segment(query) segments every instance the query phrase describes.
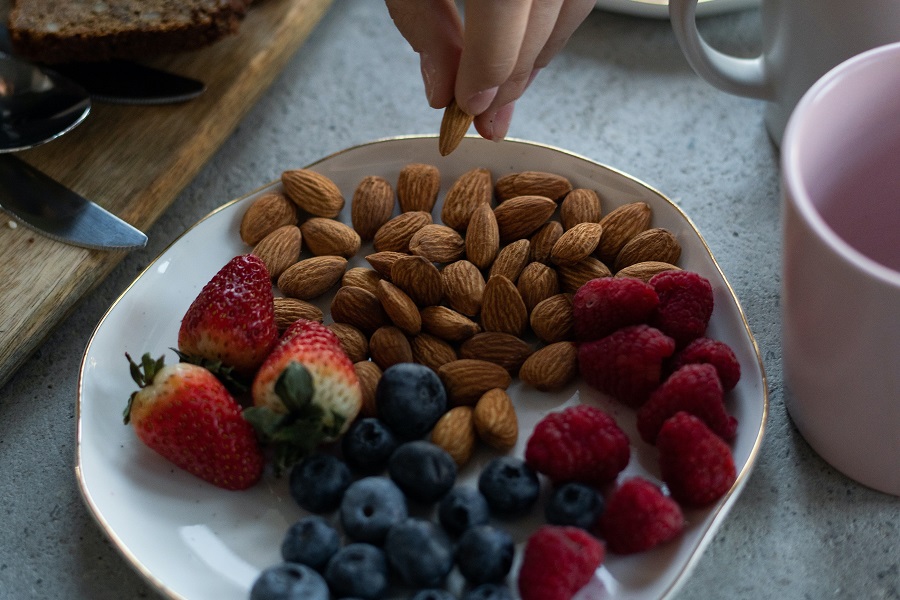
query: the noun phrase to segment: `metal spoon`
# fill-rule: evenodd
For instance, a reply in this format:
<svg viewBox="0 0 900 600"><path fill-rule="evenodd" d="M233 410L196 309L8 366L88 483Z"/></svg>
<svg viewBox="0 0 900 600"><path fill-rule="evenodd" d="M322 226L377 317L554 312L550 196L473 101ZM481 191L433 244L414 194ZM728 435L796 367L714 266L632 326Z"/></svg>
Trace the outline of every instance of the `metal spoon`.
<svg viewBox="0 0 900 600"><path fill-rule="evenodd" d="M0 153L12 152L31 148L57 138L81 123L89 114L91 103L88 93L80 86L48 69L42 69L32 64L0 52Z"/></svg>

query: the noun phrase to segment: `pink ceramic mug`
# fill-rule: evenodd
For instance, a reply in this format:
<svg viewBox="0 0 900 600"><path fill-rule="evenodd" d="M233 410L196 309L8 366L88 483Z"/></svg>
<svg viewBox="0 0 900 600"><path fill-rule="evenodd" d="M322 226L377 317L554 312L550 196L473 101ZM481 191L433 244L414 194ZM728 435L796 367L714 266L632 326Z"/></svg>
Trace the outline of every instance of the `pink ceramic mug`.
<svg viewBox="0 0 900 600"><path fill-rule="evenodd" d="M893 43L855 56L829 71L803 96L787 125L782 150L783 244L783 346L787 409L802 435L822 457L840 471L869 487L900 496L900 101L900 43Z"/></svg>

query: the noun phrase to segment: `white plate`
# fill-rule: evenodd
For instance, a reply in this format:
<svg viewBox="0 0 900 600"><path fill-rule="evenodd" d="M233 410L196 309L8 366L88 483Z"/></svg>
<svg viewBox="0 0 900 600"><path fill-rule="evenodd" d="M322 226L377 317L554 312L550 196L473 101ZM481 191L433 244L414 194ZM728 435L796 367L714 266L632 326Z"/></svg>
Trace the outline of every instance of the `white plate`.
<svg viewBox="0 0 900 600"><path fill-rule="evenodd" d="M669 19L668 6L668 0L597 0L596 7L600 9L643 17ZM699 0L696 12L698 17L715 15L758 7L760 0Z"/></svg>
<svg viewBox="0 0 900 600"><path fill-rule="evenodd" d="M149 583L167 598L243 600L260 569L278 562L280 542L288 526L303 515L287 494L286 481L267 477L250 491L232 492L217 489L170 465L139 442L120 417L128 396L134 389L123 353L138 356L146 351L171 358L181 317L204 284L233 256L249 251L237 235L241 216L254 198L277 183L222 206L191 228L150 264L103 316L85 350L79 382L77 476L86 504L117 549ZM687 216L663 195L631 177L581 157L556 149L521 141L490 142L471 136L450 157L440 157L435 136L376 141L332 155L310 166L334 179L348 200L362 177L378 173L394 183L401 167L410 162L427 162L440 167L443 183L441 197L455 177L476 166L490 168L495 176L519 170L543 170L567 175L575 186L593 188L604 198L604 212L626 202L645 201L653 208L653 225L670 229L684 246L680 265L705 275L713 284L716 304L708 334L731 345L744 369L740 383L728 396L728 408L740 421L733 449L739 475L735 486L712 508L687 512L688 528L677 541L641 555L609 558L580 598L654 599L669 596L686 578L746 482L761 443L767 410L767 388L758 350L736 298L705 243ZM509 388L519 411L521 434L515 453L521 457L530 430L541 416L565 405L585 401L599 404L613 413L632 440L633 459L622 477L639 474L657 479L655 449L641 442L635 430L633 413L578 382L552 396L515 384ZM509 524L520 543L539 521L539 508L528 518ZM487 451L461 473L461 481L474 482L480 465L491 456ZM349 202L340 218L349 220ZM365 264L360 254L351 264Z"/></svg>

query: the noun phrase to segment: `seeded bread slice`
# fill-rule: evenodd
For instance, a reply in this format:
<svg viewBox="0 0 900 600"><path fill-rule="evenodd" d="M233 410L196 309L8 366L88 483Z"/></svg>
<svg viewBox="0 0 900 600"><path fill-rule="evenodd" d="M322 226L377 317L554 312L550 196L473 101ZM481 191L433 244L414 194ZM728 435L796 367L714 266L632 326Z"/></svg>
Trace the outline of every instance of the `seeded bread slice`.
<svg viewBox="0 0 900 600"><path fill-rule="evenodd" d="M43 63L89 62L115 59L139 59L166 53L198 49L236 32L252 0L14 0L8 19L8 27L13 47L19 55Z"/></svg>

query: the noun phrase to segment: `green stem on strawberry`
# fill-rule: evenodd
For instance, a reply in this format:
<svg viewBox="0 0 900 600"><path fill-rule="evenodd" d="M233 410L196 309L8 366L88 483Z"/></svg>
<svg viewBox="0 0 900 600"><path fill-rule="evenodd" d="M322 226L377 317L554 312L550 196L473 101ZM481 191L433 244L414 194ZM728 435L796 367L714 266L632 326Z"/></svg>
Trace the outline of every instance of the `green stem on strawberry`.
<svg viewBox="0 0 900 600"><path fill-rule="evenodd" d="M234 394L240 396L249 390L249 382L235 371L234 368L226 365L220 360L216 360L188 354L181 351L175 348L170 348L178 357L180 361L203 367L212 373Z"/></svg>
<svg viewBox="0 0 900 600"><path fill-rule="evenodd" d="M130 355L126 351L125 356L129 363L130 374L132 378L141 389L151 385L157 373L165 366L164 358L162 355L157 359L153 359L150 353L146 353L142 356L140 365L136 364ZM123 421L126 425L130 423L132 405L137 392L137 390L130 395L126 406L123 412Z"/></svg>
<svg viewBox="0 0 900 600"><path fill-rule="evenodd" d="M314 383L309 371L300 363L293 361L284 368L275 385L275 392L287 409L287 413L281 413L265 407L248 407L243 412L244 417L254 427L261 442L271 447L274 454L273 460L276 476L285 470L312 452L323 441L339 434L346 419L336 411L331 411L331 422L328 426L324 424L325 409L312 401L314 393Z"/></svg>

